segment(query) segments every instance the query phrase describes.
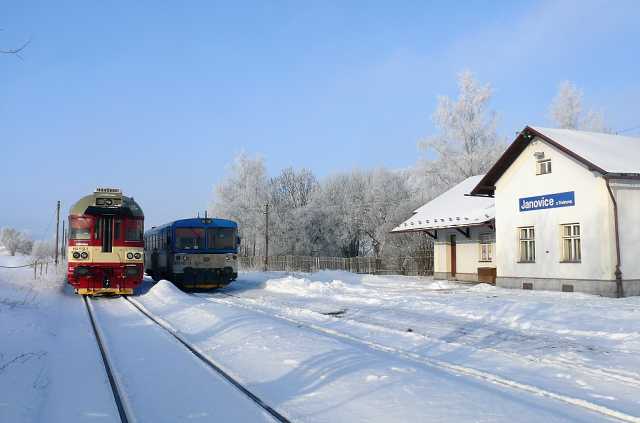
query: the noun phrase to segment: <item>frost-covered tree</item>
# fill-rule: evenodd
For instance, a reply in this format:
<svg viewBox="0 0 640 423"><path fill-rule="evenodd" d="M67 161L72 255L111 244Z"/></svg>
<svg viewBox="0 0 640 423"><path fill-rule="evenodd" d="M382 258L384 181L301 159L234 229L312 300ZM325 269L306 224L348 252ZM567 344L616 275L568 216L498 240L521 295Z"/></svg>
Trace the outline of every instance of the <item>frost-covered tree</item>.
<svg viewBox="0 0 640 423"><path fill-rule="evenodd" d="M406 205L411 199L411 194L403 172L394 172L384 169L378 169L365 173L366 187L364 194L364 203L362 207L362 229L367 245L374 256L379 257L386 252L391 231L398 223L406 218L405 213Z"/></svg>
<svg viewBox="0 0 640 423"><path fill-rule="evenodd" d="M263 248L264 220L263 209L268 199L266 170L263 159L259 157L251 157L242 152L237 156L229 169L229 173L220 183L215 186L214 199L211 209L212 215L237 221L240 227L239 231L242 238L242 252L246 255L259 255Z"/></svg>
<svg viewBox="0 0 640 423"><path fill-rule="evenodd" d="M504 148L505 140L497 135L496 128L497 114L488 107L493 93L490 85L483 85L476 80L471 72L465 71L458 75L458 98L454 100L445 96L438 97L438 104L432 118L439 133L419 143L421 149L436 156L435 160L424 159L416 167L417 172L423 175L424 182L428 182L433 191L441 191L466 178L486 172Z"/></svg>
<svg viewBox="0 0 640 423"><path fill-rule="evenodd" d="M31 256L38 260L42 260L52 258L55 256L55 242L52 240L46 241L38 240L33 243L33 246L31 252Z"/></svg>
<svg viewBox="0 0 640 423"><path fill-rule="evenodd" d="M33 241L25 234L15 229L11 228L3 228L0 234L0 242L9 252L13 257L17 253L25 254L29 254L33 245Z"/></svg>
<svg viewBox="0 0 640 423"><path fill-rule="evenodd" d="M567 129L577 129L596 132L611 132L611 130L606 124L603 112L591 109L585 113L583 111L583 91L570 81L563 81L559 86L558 91L551 104L549 110L549 114L552 120L557 127Z"/></svg>
<svg viewBox="0 0 640 423"><path fill-rule="evenodd" d="M308 169L296 170L290 167L281 171L279 175L270 179L268 186L269 196L269 202L271 209L271 217L270 234L274 247L271 251L275 254L305 254L308 248L304 238L303 228L308 217L306 209L312 197L319 190L319 184L314 174Z"/></svg>
<svg viewBox="0 0 640 423"><path fill-rule="evenodd" d="M310 204L311 214L315 227L309 229L312 233L314 254L347 257L353 257L361 255L362 229L362 219L360 205L364 203L365 179L360 172L353 172L333 175L323 181L320 192L314 197L314 201Z"/></svg>
<svg viewBox="0 0 640 423"><path fill-rule="evenodd" d="M582 113L582 101L583 93L574 84L569 81L563 81L559 86L558 91L551 104L549 112L551 117L556 125L560 128L569 129L578 129L580 122L580 117Z"/></svg>

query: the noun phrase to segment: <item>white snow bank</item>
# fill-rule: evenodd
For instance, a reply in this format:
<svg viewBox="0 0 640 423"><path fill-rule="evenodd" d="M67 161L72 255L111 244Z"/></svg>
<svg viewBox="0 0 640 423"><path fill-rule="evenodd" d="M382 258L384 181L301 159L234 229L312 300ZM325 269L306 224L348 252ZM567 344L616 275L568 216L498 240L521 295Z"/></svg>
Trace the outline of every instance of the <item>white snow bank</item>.
<svg viewBox="0 0 640 423"><path fill-rule="evenodd" d="M430 278L425 278L394 276L363 275L340 271L322 271L317 273L307 274L291 274L281 277L270 278L264 274L260 274L264 279L261 286L264 290L276 293L294 295L302 297L316 297L338 295L359 295L372 293L370 286L383 285L388 288L402 288L407 287L425 290L442 290L461 289L461 284L445 281L434 281Z"/></svg>

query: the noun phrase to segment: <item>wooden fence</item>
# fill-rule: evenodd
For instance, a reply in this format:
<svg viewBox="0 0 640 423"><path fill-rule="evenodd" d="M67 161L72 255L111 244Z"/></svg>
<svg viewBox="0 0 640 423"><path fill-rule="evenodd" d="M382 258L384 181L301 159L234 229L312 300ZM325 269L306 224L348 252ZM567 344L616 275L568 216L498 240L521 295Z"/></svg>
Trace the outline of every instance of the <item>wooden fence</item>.
<svg viewBox="0 0 640 423"><path fill-rule="evenodd" d="M426 255L409 257L356 257L350 258L330 257L294 256L268 256L268 271L307 272L314 272L322 270L341 270L355 273L378 274L391 274L417 276L433 275L433 252ZM265 256L238 256L240 270L265 270Z"/></svg>

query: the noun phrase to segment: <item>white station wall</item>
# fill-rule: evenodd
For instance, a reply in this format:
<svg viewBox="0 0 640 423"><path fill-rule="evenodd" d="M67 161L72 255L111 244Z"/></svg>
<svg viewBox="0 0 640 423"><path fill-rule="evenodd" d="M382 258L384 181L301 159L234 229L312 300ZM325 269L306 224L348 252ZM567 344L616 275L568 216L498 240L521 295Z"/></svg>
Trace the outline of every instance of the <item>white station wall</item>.
<svg viewBox="0 0 640 423"><path fill-rule="evenodd" d="M492 246L493 250L492 261L481 261L480 256L481 252L480 247L480 236L487 233L494 240L494 232L489 226L470 227L469 238L454 229L442 229L438 230L438 239L434 246L434 273L451 273L451 253L450 236L455 234L456 240L456 274L477 274L479 267L496 267L495 262L495 239Z"/></svg>
<svg viewBox="0 0 640 423"><path fill-rule="evenodd" d="M608 280L614 279L615 263L615 245L612 203L603 178L541 139L535 138L497 182L495 191L496 207L496 239L497 277ZM520 212L518 199L569 191L575 192L575 205L572 206ZM582 263L562 263L561 224L579 223L581 232ZM535 226L535 263L519 263L519 227ZM552 173L536 176L537 161L533 152L543 152L546 158L551 159Z"/></svg>

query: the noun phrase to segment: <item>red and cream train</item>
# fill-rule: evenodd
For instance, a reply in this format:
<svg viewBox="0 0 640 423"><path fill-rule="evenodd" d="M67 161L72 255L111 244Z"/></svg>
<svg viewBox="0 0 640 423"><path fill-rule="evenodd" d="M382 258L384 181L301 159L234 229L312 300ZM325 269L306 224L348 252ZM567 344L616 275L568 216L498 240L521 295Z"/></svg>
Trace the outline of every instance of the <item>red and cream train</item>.
<svg viewBox="0 0 640 423"><path fill-rule="evenodd" d="M69 218L69 230L67 258L68 262L67 279L78 294L87 295L118 294L129 296L143 279L143 233L144 215L142 210L132 197L125 197L119 189L105 188L98 188L93 194L83 197L71 207Z"/></svg>

